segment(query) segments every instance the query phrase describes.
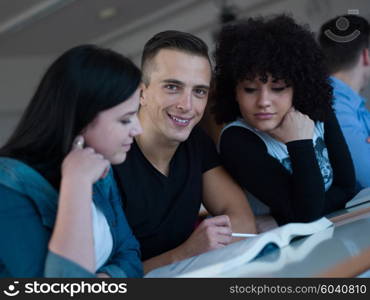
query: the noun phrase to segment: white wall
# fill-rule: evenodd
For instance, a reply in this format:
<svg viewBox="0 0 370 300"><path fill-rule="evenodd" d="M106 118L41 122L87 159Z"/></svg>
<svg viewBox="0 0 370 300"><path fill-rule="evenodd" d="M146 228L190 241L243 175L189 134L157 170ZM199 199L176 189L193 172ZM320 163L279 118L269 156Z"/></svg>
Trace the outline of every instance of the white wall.
<svg viewBox="0 0 370 300"><path fill-rule="evenodd" d="M29 101L44 71L51 60L51 58L41 57L24 57L20 58L16 58L0 59L0 140L0 146L4 143L6 139L13 130L26 105Z"/></svg>

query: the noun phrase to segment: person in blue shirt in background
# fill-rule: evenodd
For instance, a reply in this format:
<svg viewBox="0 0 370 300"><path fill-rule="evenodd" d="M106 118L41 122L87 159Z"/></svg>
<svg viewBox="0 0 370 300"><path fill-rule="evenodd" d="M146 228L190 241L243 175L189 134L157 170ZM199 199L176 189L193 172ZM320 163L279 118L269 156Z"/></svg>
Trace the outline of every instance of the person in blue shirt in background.
<svg viewBox="0 0 370 300"><path fill-rule="evenodd" d="M123 163L134 137L142 131L137 115L139 104L139 85L141 81L141 72L130 60L117 53L91 45L83 45L68 50L49 67L14 132L7 142L0 150L0 277L141 277L143 273L138 242L131 232L122 209L120 195L109 164Z"/></svg>
<svg viewBox="0 0 370 300"><path fill-rule="evenodd" d="M328 21L322 25L318 39L322 49L325 54L327 64L332 75L332 81L334 100L334 106L337 118L339 122L350 150L355 167L357 191L363 188L370 187L370 113L365 104L366 100L359 94L369 82L370 76L370 58L369 54L370 42L370 26L366 19L356 15L343 15Z"/></svg>

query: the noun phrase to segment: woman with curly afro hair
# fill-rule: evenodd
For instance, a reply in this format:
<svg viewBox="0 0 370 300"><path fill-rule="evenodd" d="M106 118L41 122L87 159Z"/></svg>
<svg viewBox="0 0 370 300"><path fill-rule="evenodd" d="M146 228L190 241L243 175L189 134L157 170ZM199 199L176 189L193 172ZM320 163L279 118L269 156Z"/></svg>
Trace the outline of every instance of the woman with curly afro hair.
<svg viewBox="0 0 370 300"><path fill-rule="evenodd" d="M279 15L271 18L253 18L242 20L224 27L220 34L215 54L216 66L214 99L215 103L214 110L217 123L228 123L222 130L219 147L223 163L241 186L254 196L249 199L256 215L271 214L280 225L290 222L308 222L341 208L352 198L355 183L353 166L348 149L331 107L332 91L321 52L308 28L297 24L290 16Z"/></svg>

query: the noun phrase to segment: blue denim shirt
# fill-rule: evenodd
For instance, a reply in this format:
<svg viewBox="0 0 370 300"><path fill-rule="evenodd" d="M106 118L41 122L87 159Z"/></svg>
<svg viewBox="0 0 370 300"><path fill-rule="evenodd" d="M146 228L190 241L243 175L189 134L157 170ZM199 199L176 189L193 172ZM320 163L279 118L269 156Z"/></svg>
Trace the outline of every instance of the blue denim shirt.
<svg viewBox="0 0 370 300"><path fill-rule="evenodd" d="M334 77L331 77L334 97L334 106L335 112L349 148L355 168L357 186L357 190L367 187L370 187L370 143L367 142L367 138L370 137L370 112L365 105L366 100L363 98L344 82Z"/></svg>
<svg viewBox="0 0 370 300"><path fill-rule="evenodd" d="M0 254L0 277L95 277L95 275L72 261L48 250L48 245L54 225L57 211L58 193L38 172L21 162L13 159L0 157L0 237L1 241ZM130 229L121 206L121 201L116 183L111 169L107 177L93 185L93 197L95 205L100 209L105 216L109 225L113 240L113 248L107 263L97 271L109 274L113 277L142 277L143 273L142 264L140 258L139 244Z"/></svg>

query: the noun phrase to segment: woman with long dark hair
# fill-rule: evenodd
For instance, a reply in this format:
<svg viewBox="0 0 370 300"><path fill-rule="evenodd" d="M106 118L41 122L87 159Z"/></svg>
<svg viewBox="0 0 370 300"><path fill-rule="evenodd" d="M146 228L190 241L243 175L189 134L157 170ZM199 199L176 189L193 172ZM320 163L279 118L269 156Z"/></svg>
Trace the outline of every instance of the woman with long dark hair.
<svg viewBox="0 0 370 300"><path fill-rule="evenodd" d="M29 277L51 276L56 277L138 277L142 276L139 246L127 223L110 166L124 161L134 137L142 131L136 114L139 106L139 85L141 81L141 71L129 60L116 52L90 45L83 45L68 50L55 61L48 69L10 139L0 150L0 238L2 242L0 249L0 276Z"/></svg>

